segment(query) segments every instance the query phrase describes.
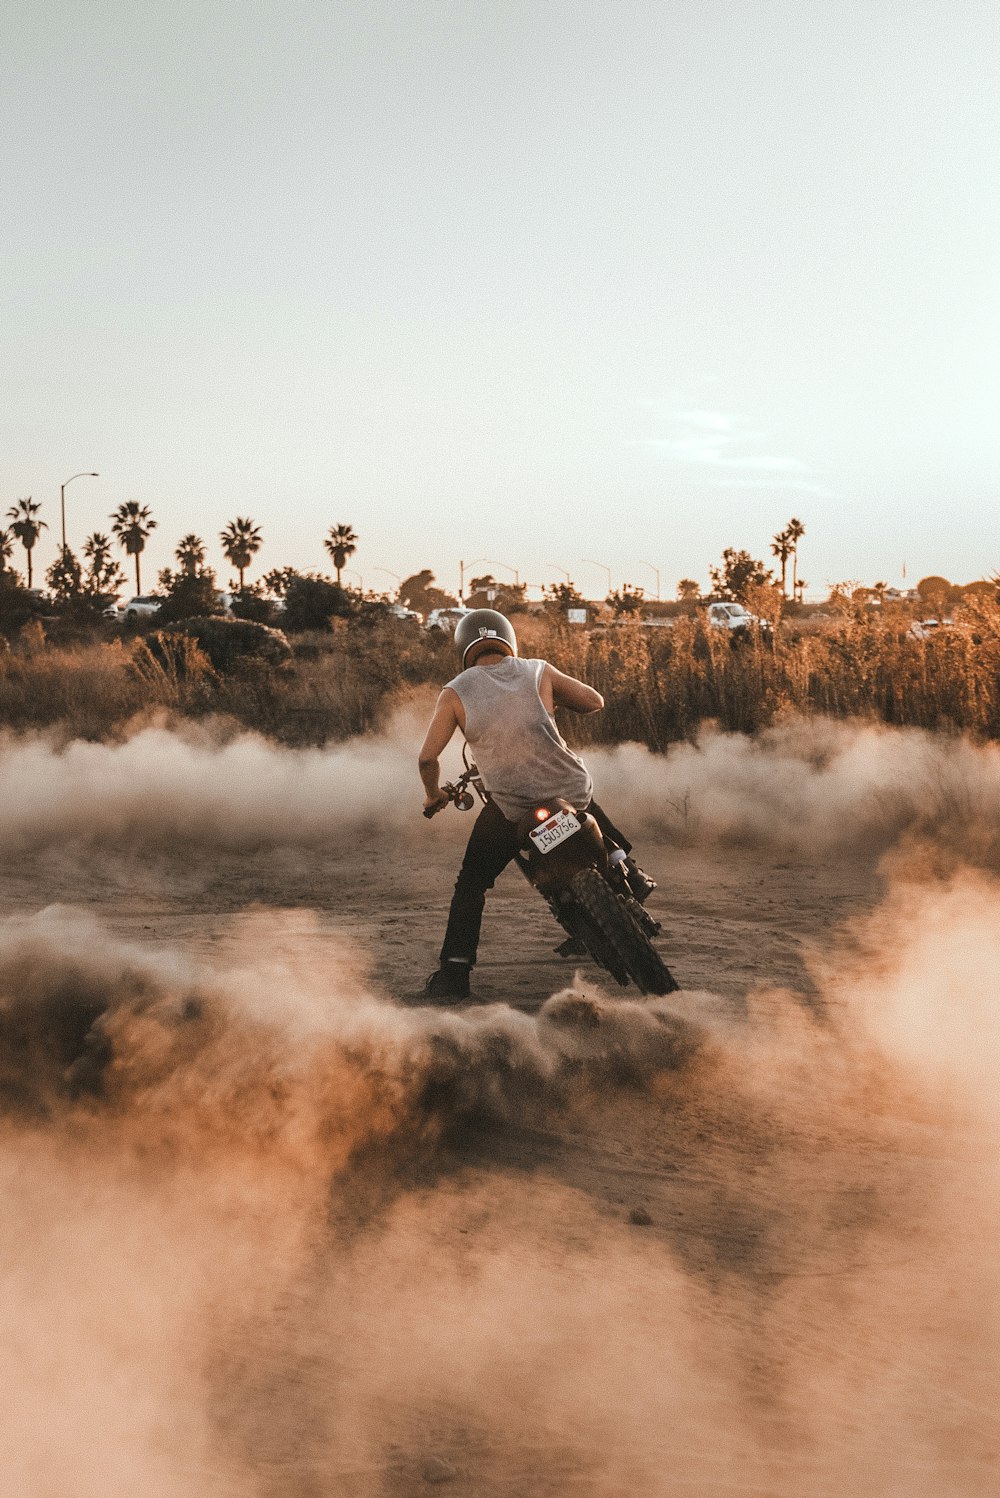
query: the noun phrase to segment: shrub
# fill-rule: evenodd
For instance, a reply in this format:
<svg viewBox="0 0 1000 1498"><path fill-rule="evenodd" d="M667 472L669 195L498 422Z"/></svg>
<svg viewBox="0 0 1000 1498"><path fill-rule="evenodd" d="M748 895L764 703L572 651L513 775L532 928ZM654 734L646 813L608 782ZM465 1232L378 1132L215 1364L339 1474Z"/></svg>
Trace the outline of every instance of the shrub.
<svg viewBox="0 0 1000 1498"><path fill-rule="evenodd" d="M265 597L259 585L248 585L233 595L231 604L232 614L236 618L271 626L284 621L279 619L279 612L274 600Z"/></svg>
<svg viewBox="0 0 1000 1498"><path fill-rule="evenodd" d="M0 631L8 640L18 633L29 621L37 619L46 613L46 605L35 593L22 586L18 578L7 569L0 584Z"/></svg>
<svg viewBox="0 0 1000 1498"><path fill-rule="evenodd" d="M203 710L211 706L211 690L217 683L218 677L208 658L193 638L180 632L161 631L134 643L129 672L130 677L141 685L149 701L185 712Z"/></svg>
<svg viewBox="0 0 1000 1498"><path fill-rule="evenodd" d="M129 672L130 657L119 643L66 647L46 645L40 626L28 625L28 631L35 637L23 649L20 640L10 652L0 656L0 724L17 729L57 729L70 738L100 739L114 733L119 726L144 708L160 705L163 700Z"/></svg>
<svg viewBox="0 0 1000 1498"><path fill-rule="evenodd" d="M284 584L285 611L282 617L282 627L291 632L329 629L331 618L346 617L353 611L349 591L326 578L290 572Z"/></svg>
<svg viewBox="0 0 1000 1498"><path fill-rule="evenodd" d="M747 602L747 590L752 587L758 587L772 583L774 573L761 561L756 559L746 550L728 547L723 550L721 567L710 566L709 573L714 594L719 598Z"/></svg>
<svg viewBox="0 0 1000 1498"><path fill-rule="evenodd" d="M224 614L224 608L219 598L215 575L211 570L173 572L169 569L163 569L159 576L159 582L165 596L155 616L155 626L195 618L203 618Z"/></svg>
<svg viewBox="0 0 1000 1498"><path fill-rule="evenodd" d="M273 667L282 666L291 659L291 650L285 635L279 630L251 621L220 616L186 619L157 632L152 638L155 643L175 634L183 634L194 640L216 671L224 675L251 661ZM154 643L152 647L155 653L165 647Z"/></svg>

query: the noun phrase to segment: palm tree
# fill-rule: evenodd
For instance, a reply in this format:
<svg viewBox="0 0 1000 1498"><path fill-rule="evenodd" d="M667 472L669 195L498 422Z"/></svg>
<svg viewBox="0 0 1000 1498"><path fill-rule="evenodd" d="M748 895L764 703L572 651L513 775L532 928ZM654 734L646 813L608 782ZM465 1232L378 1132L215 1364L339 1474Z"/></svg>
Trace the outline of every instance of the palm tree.
<svg viewBox="0 0 1000 1498"><path fill-rule="evenodd" d="M175 557L183 573L187 576L196 576L205 563L206 559L206 550L205 543L195 533L190 533L182 538L175 551Z"/></svg>
<svg viewBox="0 0 1000 1498"><path fill-rule="evenodd" d="M786 532L792 547L793 573L793 598L798 590L798 575L797 571L798 553L798 542L805 533L805 527L801 521L793 517L788 523Z"/></svg>
<svg viewBox="0 0 1000 1498"><path fill-rule="evenodd" d="M770 546L771 553L780 561L781 571L781 587L783 599L787 599L787 589L786 584L788 559L792 555L794 550L789 531L787 529L775 535Z"/></svg>
<svg viewBox="0 0 1000 1498"><path fill-rule="evenodd" d="M254 555L260 550L262 543L260 528L249 518L236 517L220 535L224 553L227 559L239 573L239 589L242 593L244 586L244 574Z"/></svg>
<svg viewBox="0 0 1000 1498"><path fill-rule="evenodd" d="M91 564L91 569L95 574L103 571L111 560L112 543L109 537L102 533L96 532L86 538L83 547L83 554Z"/></svg>
<svg viewBox="0 0 1000 1498"><path fill-rule="evenodd" d="M88 562L87 576L79 580L83 582L85 593L95 600L105 594L109 600L116 596L125 579L119 564L113 560L111 539L103 533L95 532L86 538L82 550Z"/></svg>
<svg viewBox="0 0 1000 1498"><path fill-rule="evenodd" d="M330 528L328 534L323 543L331 558L335 567L337 584L341 584L341 573L348 559L356 551L358 538L350 525L337 525Z"/></svg>
<svg viewBox="0 0 1000 1498"><path fill-rule="evenodd" d="M120 504L112 516L112 531L127 553L135 557L136 585L137 596L141 594L140 571L140 558L151 530L157 527L148 506L140 506L136 500L129 500Z"/></svg>
<svg viewBox="0 0 1000 1498"><path fill-rule="evenodd" d="M30 590L32 584L32 551L38 539L42 528L47 528L45 523L36 518L41 507L40 502L34 502L30 496L19 500L7 512L9 519L13 522L10 529L25 549L27 558L27 585Z"/></svg>
<svg viewBox="0 0 1000 1498"><path fill-rule="evenodd" d="M5 576L7 563L12 559L15 543L15 538L11 530L4 528L0 528L0 581Z"/></svg>

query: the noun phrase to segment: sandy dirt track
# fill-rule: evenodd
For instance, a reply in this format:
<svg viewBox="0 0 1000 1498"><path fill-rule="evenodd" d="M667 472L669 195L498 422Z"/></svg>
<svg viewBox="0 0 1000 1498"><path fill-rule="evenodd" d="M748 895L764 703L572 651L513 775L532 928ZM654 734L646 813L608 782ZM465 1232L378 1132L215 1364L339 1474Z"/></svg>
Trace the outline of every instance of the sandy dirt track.
<svg viewBox="0 0 1000 1498"><path fill-rule="evenodd" d="M371 827L350 834L339 847L298 850L266 848L250 853L190 848L169 857L161 850L61 854L57 849L10 862L0 885L6 911L34 911L42 889L47 901L86 906L104 913L115 929L136 939L174 944L196 951L208 949L222 937L228 917L252 907L315 910L323 932L340 932L364 954L375 984L389 998L413 1001L436 961L465 836L474 816L448 812L448 824L402 834ZM844 920L871 908L885 887L871 859L805 859L744 850L688 849L646 837L637 852L659 884L649 907L665 925L659 947L686 989L711 990L738 1005L753 986L794 987L808 998L815 992L803 956ZM574 968L553 953L562 935L539 898L511 868L489 897L474 988L476 1000L536 1008L573 976Z"/></svg>
<svg viewBox="0 0 1000 1498"><path fill-rule="evenodd" d="M120 852L49 848L10 859L0 880L4 913L16 919L55 901L99 921L91 959L123 987L111 1091L65 1099L61 1089L7 1127L5 1174L21 1237L8 1229L1 1251L20 1289L24 1320L12 1316L26 1368L14 1400L16 1493L265 1496L452 1494L491 1498L530 1494L977 1495L995 1492L1000 1426L984 1305L995 1286L984 1192L992 1145L938 1107L886 1056L830 1040L844 996L828 976L840 953L856 968L864 937L843 938L844 922L871 920L888 887L875 862L642 842L642 862L662 883L650 906L665 923L664 953L686 990L676 1002L642 1003L553 955L559 933L536 895L510 870L489 902L474 1006L444 1015L413 1004L435 957L467 821L450 812L448 825L354 832L339 848ZM272 985L307 989L314 1011L359 989L394 1019L338 1036L335 1062L294 1061L261 1073L262 1031L204 1019L199 997L188 1029L162 1020L173 977L142 1019L154 978L121 979L120 941L146 954L227 974L267 966ZM59 970L40 1001L78 982ZM64 1434L44 1439L46 1399Z"/></svg>

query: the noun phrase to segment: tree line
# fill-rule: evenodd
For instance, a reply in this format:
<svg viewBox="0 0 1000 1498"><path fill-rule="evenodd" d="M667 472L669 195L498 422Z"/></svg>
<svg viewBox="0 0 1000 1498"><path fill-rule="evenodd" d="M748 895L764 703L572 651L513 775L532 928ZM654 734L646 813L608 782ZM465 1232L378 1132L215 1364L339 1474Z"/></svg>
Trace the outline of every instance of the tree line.
<svg viewBox="0 0 1000 1498"><path fill-rule="evenodd" d="M113 542L107 534L95 531L83 542L84 567L69 546L60 549L60 554L46 573L46 580L58 597L86 590L115 597L125 581L125 573L113 557ZM0 580L7 574L18 542L24 549L28 590L33 589L33 553L47 522L40 518L41 505L30 496L19 499L7 512L8 525L0 529ZM158 524L148 506L129 499L118 506L111 516L111 535L134 564L136 595L141 595L141 560L149 537ZM225 557L238 575L240 593L245 590L245 575L263 543L261 529L251 518L238 516L224 528L219 537ZM323 543L334 565L338 588L346 562L356 549L358 537L350 525L339 524L330 527ZM207 550L203 539L191 532L179 544L174 554L183 575L197 575L206 569Z"/></svg>
<svg viewBox="0 0 1000 1498"><path fill-rule="evenodd" d="M146 544L157 523L148 505L127 499L110 514L110 535L95 530L83 543L82 560L67 546L44 575L57 601L105 608L116 599L125 582L125 573L113 554L115 542L134 565L136 594L141 594L141 566ZM801 604L807 584L799 574L799 546L807 527L795 516L773 537L769 548L780 569L777 580L773 569L744 549L726 547L719 566L709 566L710 596L741 601L765 618L777 618L790 600ZM357 549L358 535L348 523L330 526L322 543L333 565L337 583L287 568L271 569L252 589L247 586L247 573L263 544L261 528L249 517L237 516L218 534L223 553L238 577L238 595L249 611L263 599L263 587L282 600L296 580L342 591L342 573ZM160 569L158 595L175 607L215 609L215 576L207 564L207 548L204 539L192 531L183 537L173 553L178 567ZM30 497L19 499L7 512L8 525L0 530L0 585L14 583L17 577L8 570L17 542L24 548L28 590L33 587L33 551L47 523L40 517L41 505ZM490 573L472 578L464 602L474 607L493 606L510 615L528 609L526 584L498 582ZM434 609L454 605L460 600L436 585L433 572L424 568L399 582L397 601L425 615ZM605 602L616 616L636 615L648 605L643 588L627 584L610 592ZM571 580L544 588L546 607L558 613L585 605L586 599ZM958 590L944 579L922 579L920 594L941 593L939 612L958 599ZM702 598L702 588L696 580L682 577L677 587L677 601L693 606ZM889 585L877 582L871 590L858 584L835 585L835 591L870 594L880 602ZM339 613L344 600L316 596L315 609L335 601Z"/></svg>

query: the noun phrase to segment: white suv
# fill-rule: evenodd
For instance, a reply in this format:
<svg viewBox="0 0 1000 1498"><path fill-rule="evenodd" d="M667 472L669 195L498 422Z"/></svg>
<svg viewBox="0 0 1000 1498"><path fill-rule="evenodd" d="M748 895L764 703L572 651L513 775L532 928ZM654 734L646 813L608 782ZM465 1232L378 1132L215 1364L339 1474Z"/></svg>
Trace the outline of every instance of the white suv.
<svg viewBox="0 0 1000 1498"><path fill-rule="evenodd" d="M137 596L120 606L121 617L127 622L136 622L141 619L149 618L156 614L163 600L159 597L148 596Z"/></svg>

